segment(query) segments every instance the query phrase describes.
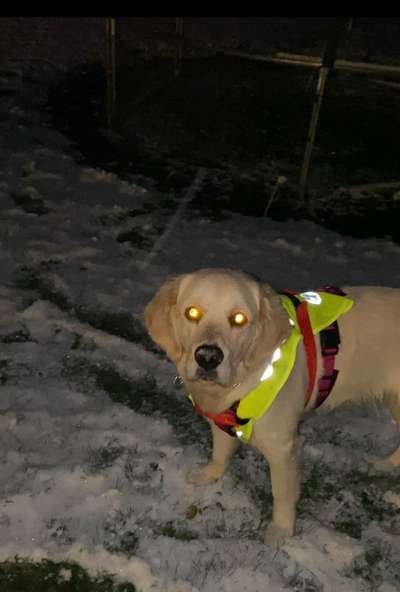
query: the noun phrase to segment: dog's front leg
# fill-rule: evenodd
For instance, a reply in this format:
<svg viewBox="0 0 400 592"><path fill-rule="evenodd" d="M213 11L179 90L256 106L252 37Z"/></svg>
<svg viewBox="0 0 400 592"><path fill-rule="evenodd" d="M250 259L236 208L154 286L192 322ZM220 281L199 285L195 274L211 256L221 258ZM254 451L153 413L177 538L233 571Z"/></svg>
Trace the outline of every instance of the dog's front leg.
<svg viewBox="0 0 400 592"><path fill-rule="evenodd" d="M239 442L238 438L230 436L210 421L212 433L213 442L212 457L210 462L199 469L190 472L187 478L189 482L198 485L204 484L216 480L222 476L227 468L232 457L239 446Z"/></svg>
<svg viewBox="0 0 400 592"><path fill-rule="evenodd" d="M293 535L295 530L296 506L300 491L298 464L298 446L297 437L293 436L284 441L275 441L271 444L264 443L261 450L269 464L271 477L273 500L273 518L271 523L268 527L265 536L265 542L270 543Z"/></svg>

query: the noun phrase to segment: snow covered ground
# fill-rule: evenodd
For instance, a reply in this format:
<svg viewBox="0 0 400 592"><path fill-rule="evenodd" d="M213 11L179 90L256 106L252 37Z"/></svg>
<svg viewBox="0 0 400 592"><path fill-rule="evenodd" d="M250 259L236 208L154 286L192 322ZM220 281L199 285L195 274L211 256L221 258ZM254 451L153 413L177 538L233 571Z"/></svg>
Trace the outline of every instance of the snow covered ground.
<svg viewBox="0 0 400 592"><path fill-rule="evenodd" d="M400 586L400 473L378 474L368 465L368 454L387 454L399 441L394 422L385 411L346 409L327 415L309 415L302 428L306 441L303 454L303 494L299 507L299 534L277 550L262 544L262 534L272 509L268 470L261 456L249 447L241 449L226 476L218 483L199 489L185 482L185 473L209 453L208 427L194 415L184 393L173 385L174 369L146 338L141 319L143 307L166 276L207 266L235 267L253 272L276 287L311 288L324 284L381 284L400 287L400 246L390 241L346 238L309 222L279 222L228 214L218 223L189 208L161 251L144 267L153 245L177 207L174 195L162 196L100 170L79 167L72 157L68 141L49 127L37 87L26 82L23 91L2 95L0 109L0 439L2 466L0 477L0 560L13 557L70 559L93 571L104 570L134 583L139 591L264 592L296 591L353 592L395 592Z"/></svg>

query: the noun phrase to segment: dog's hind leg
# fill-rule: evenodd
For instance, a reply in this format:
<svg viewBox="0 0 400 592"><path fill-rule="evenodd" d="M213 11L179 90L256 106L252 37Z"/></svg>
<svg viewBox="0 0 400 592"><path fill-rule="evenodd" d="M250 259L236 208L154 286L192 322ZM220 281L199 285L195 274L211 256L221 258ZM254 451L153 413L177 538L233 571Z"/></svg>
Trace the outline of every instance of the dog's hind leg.
<svg viewBox="0 0 400 592"><path fill-rule="evenodd" d="M385 458L372 458L372 464L374 468L380 471L387 471L400 466L400 445L395 451ZM385 393L382 399L383 404L389 409L400 430L400 395L393 391Z"/></svg>
<svg viewBox="0 0 400 592"><path fill-rule="evenodd" d="M385 395L383 400L389 409L393 417L397 424L400 432L400 394L394 392ZM390 466L395 467L400 466L400 445L393 453L383 460Z"/></svg>

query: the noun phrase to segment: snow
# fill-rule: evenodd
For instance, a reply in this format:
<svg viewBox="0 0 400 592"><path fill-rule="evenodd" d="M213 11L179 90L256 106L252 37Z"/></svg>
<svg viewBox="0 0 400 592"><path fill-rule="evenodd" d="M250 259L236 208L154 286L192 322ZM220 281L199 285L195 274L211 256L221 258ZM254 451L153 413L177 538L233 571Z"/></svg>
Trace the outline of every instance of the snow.
<svg viewBox="0 0 400 592"><path fill-rule="evenodd" d="M365 591L393 592L399 588L400 568L399 472L381 478L366 462L369 453L383 454L396 446L396 426L387 413L355 408L338 410L330 415L312 416L304 423L303 481L308 484L299 513L299 534L276 550L263 544L262 535L271 508L269 475L258 452L244 447L222 481L199 489L187 483L184 476L195 464L203 461L209 450L208 428L194 415L182 390L173 386L174 367L146 342L141 317L144 305L167 276L208 266L241 267L279 288L312 289L324 284L373 284L400 287L400 246L387 239L359 240L336 234L308 221L277 222L227 213L220 223L207 219L189 206L160 252L151 248L176 211L160 205L160 195L110 173L76 164L68 140L51 128L40 105L15 104L16 97L1 98L0 195L0 438L2 469L0 476L0 560L16 557L75 560L92 572L107 571L135 584L140 591L185 592L278 592L286 590ZM120 403L110 398L102 372L112 372L132 386ZM116 239L129 230L143 239L141 244ZM376 547L381 551L376 565L367 560Z"/></svg>

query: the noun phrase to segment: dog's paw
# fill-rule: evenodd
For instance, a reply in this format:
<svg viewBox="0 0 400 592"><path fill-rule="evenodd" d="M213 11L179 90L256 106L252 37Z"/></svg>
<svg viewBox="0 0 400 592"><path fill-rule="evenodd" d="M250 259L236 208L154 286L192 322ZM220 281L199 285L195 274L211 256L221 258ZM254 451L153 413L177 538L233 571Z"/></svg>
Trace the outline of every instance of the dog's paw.
<svg viewBox="0 0 400 592"><path fill-rule="evenodd" d="M205 485L218 479L222 476L224 472L224 468L214 463L210 463L206 465L189 472L186 478L187 482L196 485Z"/></svg>
<svg viewBox="0 0 400 592"><path fill-rule="evenodd" d="M294 535L294 528L284 527L279 526L272 521L267 528L264 536L264 540L265 544L271 545L275 547L278 547L286 541L286 540Z"/></svg>

